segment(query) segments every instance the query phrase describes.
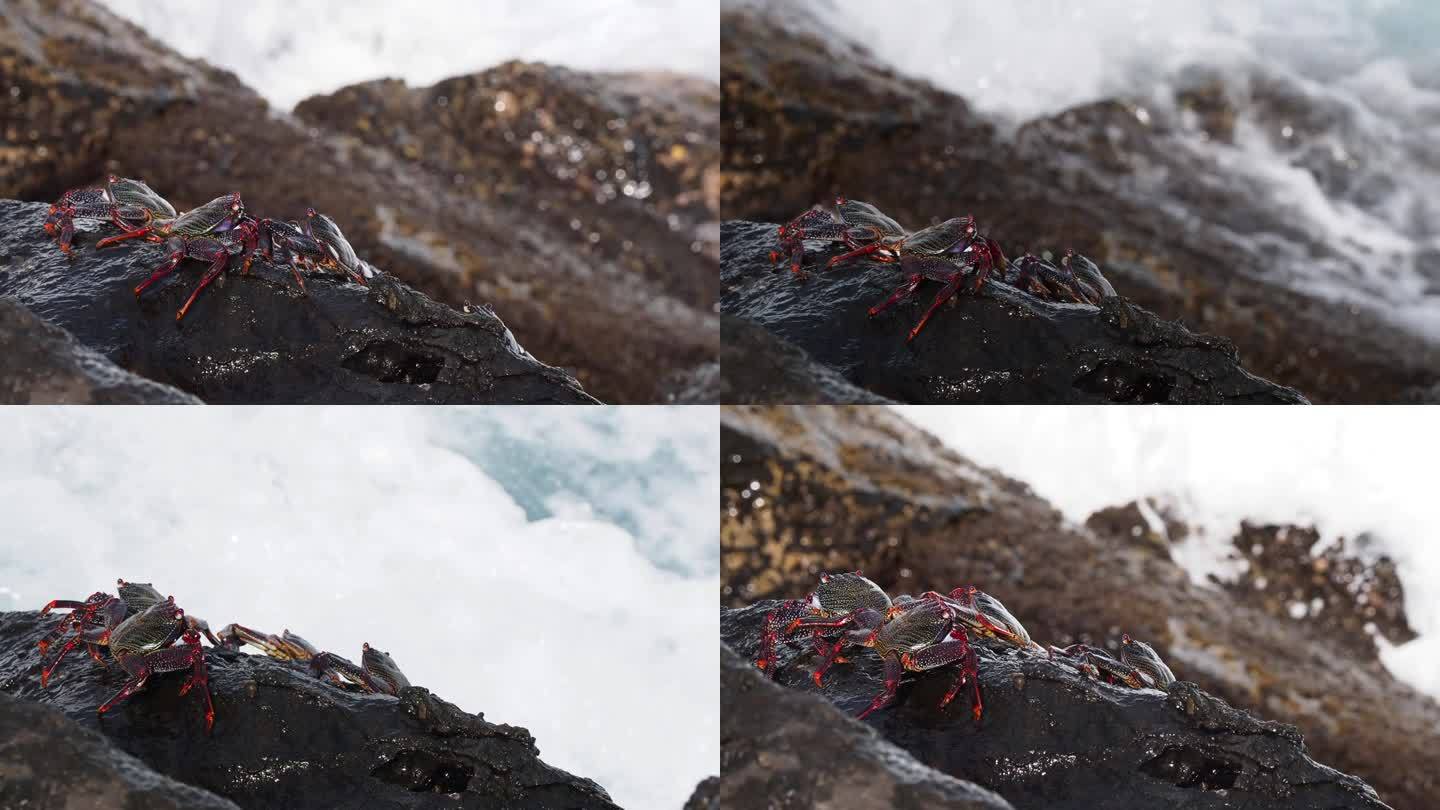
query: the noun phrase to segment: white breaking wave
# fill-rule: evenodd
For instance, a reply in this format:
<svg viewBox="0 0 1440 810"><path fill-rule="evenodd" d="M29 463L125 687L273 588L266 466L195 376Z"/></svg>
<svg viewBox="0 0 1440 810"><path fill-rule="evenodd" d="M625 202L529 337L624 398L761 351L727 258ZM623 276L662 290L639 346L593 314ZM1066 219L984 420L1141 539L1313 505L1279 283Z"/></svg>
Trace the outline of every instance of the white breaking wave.
<svg viewBox="0 0 1440 810"><path fill-rule="evenodd" d="M244 4L198 3L181 0L100 0L110 10L134 22L185 56L201 59L231 71L281 109L288 110L307 96L331 92L347 85L384 77L402 78L413 85L427 85L452 76L479 71L511 59L538 61L592 71L667 70L719 81L718 5L715 0L558 0L436 0L399 4L386 0L247 0Z"/></svg>
<svg viewBox="0 0 1440 810"><path fill-rule="evenodd" d="M0 610L36 609L52 598L81 598L98 589L111 590L117 577L150 582L215 627L234 621L274 632L288 628L321 647L357 661L363 641L390 652L412 681L490 720L530 728L547 762L603 784L622 807L680 807L700 780L718 772L718 623L717 408L386 408L10 409L0 450Z"/></svg>
<svg viewBox="0 0 1440 810"><path fill-rule="evenodd" d="M1167 109L1184 74L1198 68L1223 77L1242 98L1250 80L1261 78L1305 100L1329 128L1316 133L1299 122L1259 121L1242 105L1234 144L1213 143L1195 135L1182 146L1202 156L1227 185L1248 190L1334 256L1315 257L1309 243L1231 233L1213 212L1188 212L1220 239L1252 239L1270 265L1257 271L1269 280L1318 297L1362 308L1414 333L1440 338L1440 4L1430 0L1210 0L1198 4L1163 0L897 0L724 0L727 5L777 8L786 25L808 27L827 39L847 38L862 43L881 61L959 95L1006 127L1101 99L1121 97ZM1156 206L1170 202L1163 186L1154 190Z"/></svg>
<svg viewBox="0 0 1440 810"><path fill-rule="evenodd" d="M1024 481L1076 524L1101 508L1153 495L1182 504L1183 518L1199 526L1202 534L1174 547L1176 558L1197 584L1207 584L1210 573L1227 577L1226 550L1241 520L1317 526L1324 542L1370 533L1395 561L1405 591L1406 611L1419 639L1395 648L1381 642L1383 662L1394 675L1440 700L1440 555L1440 518L1436 518L1433 466L1440 453L1440 435L1432 408L1317 408L1313 409L1081 407L903 406L899 412L969 458Z"/></svg>

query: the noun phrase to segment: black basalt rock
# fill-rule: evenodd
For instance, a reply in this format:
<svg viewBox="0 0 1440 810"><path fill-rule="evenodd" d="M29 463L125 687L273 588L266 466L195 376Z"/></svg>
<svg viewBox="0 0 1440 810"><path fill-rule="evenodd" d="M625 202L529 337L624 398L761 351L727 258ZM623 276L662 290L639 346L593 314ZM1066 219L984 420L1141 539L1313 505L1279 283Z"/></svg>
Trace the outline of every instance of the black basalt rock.
<svg viewBox="0 0 1440 810"><path fill-rule="evenodd" d="M40 319L13 300L0 298L0 395L0 404L198 404L200 400L174 388L145 379L120 368L99 353L80 344L67 332Z"/></svg>
<svg viewBox="0 0 1440 810"><path fill-rule="evenodd" d="M723 642L721 648L722 770L718 794L722 806L791 808L844 807L853 810L1014 810L1010 804L984 788L924 766L873 731L849 719L820 697L789 690L765 681L758 671Z"/></svg>
<svg viewBox="0 0 1440 810"><path fill-rule="evenodd" d="M615 808L606 791L593 781L572 775L541 762L535 741L524 728L490 723L481 715L471 715L420 687L405 688L398 697L347 691L315 678L301 664L206 648L216 716L213 734L205 734L202 704L198 694L179 696L185 673L155 676L145 688L100 718L95 710L126 682L118 667L101 667L79 651L66 658L47 688L40 686L36 643L55 622L34 612L0 613L0 694L60 711L77 727L66 733L100 732L117 751L96 753L94 760L136 759L161 776L228 799L248 810L315 807L415 808ZM0 763L23 743L26 733L19 727L0 724ZM25 767L43 767L28 759Z"/></svg>
<svg viewBox="0 0 1440 810"><path fill-rule="evenodd" d="M1268 810L1338 808L1386 808L1367 783L1311 760L1295 727L1260 720L1187 682L1175 682L1168 691L1132 689L1100 683L1042 653L978 646L983 717L978 723L972 718L968 686L944 710L937 706L954 681L953 670L905 675L894 704L871 714L864 722L923 766L990 789L1021 810L1123 810L1166 807ZM880 659L864 649L829 670L823 692L810 679L815 657L805 645L781 645L775 693L817 692L847 716L858 715L883 688ZM742 609L721 609L721 638L743 662L754 659L765 614L779 603L767 600Z"/></svg>
<svg viewBox="0 0 1440 810"><path fill-rule="evenodd" d="M54 708L0 694L0 808L43 808L84 807L96 810L125 810L144 807L148 810L239 810L235 803L156 773L143 763L120 750L99 733L81 727Z"/></svg>
<svg viewBox="0 0 1440 810"><path fill-rule="evenodd" d="M247 276L233 268L200 296L181 324L174 315L199 280L205 264L190 260L137 301L131 290L165 260L162 246L137 241L97 250L98 232L82 221L69 259L41 229L48 205L0 200L0 297L11 298L123 368L215 403L473 403L578 404L595 402L569 374L530 357L491 309L476 306L461 312L433 300L385 273L377 274L366 288L335 275L309 274L303 296L287 270L258 259Z"/></svg>
<svg viewBox="0 0 1440 810"><path fill-rule="evenodd" d="M776 224L732 221L722 225L722 313L757 325L858 387L885 398L909 403L1305 403L1303 395L1250 374L1241 366L1234 346L1224 339L1192 333L1180 324L1166 321L1120 297L1108 298L1101 307L1046 302L991 279L977 297L963 293L934 315L912 343L905 336L929 306L941 285L927 282L910 299L871 319L868 309L886 299L904 280L896 265L856 259L827 271L822 266L835 251L807 250L807 279L799 280L767 258L778 246ZM762 401L759 393L738 391L736 401ZM732 387L746 375L726 367L725 374ZM722 322L722 340L729 342L731 333Z"/></svg>

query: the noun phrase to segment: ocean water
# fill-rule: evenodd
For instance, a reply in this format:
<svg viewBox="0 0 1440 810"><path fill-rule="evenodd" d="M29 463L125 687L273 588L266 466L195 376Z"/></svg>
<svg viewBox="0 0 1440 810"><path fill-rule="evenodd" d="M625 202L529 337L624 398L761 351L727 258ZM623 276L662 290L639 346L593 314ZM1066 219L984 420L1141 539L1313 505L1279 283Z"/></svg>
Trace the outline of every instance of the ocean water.
<svg viewBox="0 0 1440 810"><path fill-rule="evenodd" d="M1440 543L1440 516L1436 515L1433 466L1440 453L1434 408L1371 408L1275 409L1249 408L965 407L899 407L899 412L972 460L1024 481L1077 525L1096 510L1153 495L1172 505L1202 533L1174 547L1174 555L1197 584L1206 584L1211 573L1224 578L1234 573L1225 553L1241 520L1312 525L1320 531L1322 544L1369 533L1395 562L1405 591L1406 611L1419 639L1393 647L1380 638L1382 662L1397 677L1440 700Z"/></svg>
<svg viewBox="0 0 1440 810"><path fill-rule="evenodd" d="M718 414L716 408L266 408L10 409L0 444L0 510L7 518L0 544L0 610L36 609L52 598L81 598L122 578L152 582L215 627L234 621L274 632L286 628L356 661L363 641L389 651L414 683L490 720L529 727L548 763L601 782L625 808L680 807L701 779L718 772L717 571Z"/></svg>
<svg viewBox="0 0 1440 810"><path fill-rule="evenodd" d="M882 61L962 96L1005 128L1105 98L1129 98L1147 115L1174 110L1173 89L1196 69L1223 79L1240 101L1233 144L1211 142L1196 129L1174 145L1199 160L1216 182L1245 191L1246 197L1280 212L1302 238L1237 232L1220 212L1187 209L1166 187L1166 177L1144 177L1155 206L1177 210L1180 225L1208 229L1223 245L1232 240L1253 248L1265 261L1246 271L1310 295L1374 313L1413 333L1440 339L1440 4L1430 0L1210 0L1198 4L1165 0L896 0L724 0L725 5L775 8L786 25L810 28L828 39L861 41ZM1258 80L1283 89L1314 113L1302 121L1258 116L1247 95Z"/></svg>
<svg viewBox="0 0 1440 810"><path fill-rule="evenodd" d="M177 51L230 70L280 109L288 110L304 98L363 81L392 76L421 87L452 76L482 70L511 59L539 61L592 71L667 70L719 81L718 0L588 0L582 3L559 0L437 0L399 4L382 0L247 0L242 4L196 3L183 0L100 0L110 10L134 22Z"/></svg>

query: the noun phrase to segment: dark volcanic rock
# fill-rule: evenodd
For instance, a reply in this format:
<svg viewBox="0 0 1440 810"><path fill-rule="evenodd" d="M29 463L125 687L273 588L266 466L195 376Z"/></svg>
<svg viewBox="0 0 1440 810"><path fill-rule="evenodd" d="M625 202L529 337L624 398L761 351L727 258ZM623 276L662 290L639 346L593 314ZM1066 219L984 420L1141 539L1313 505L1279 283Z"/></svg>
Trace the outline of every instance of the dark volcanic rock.
<svg viewBox="0 0 1440 810"><path fill-rule="evenodd" d="M989 791L923 765L867 727L849 719L819 697L785 689L763 679L757 670L722 642L721 649L722 767L718 797L725 808L788 808L843 807L858 810L919 810L923 808L952 808L956 810L1009 810L1013 806Z"/></svg>
<svg viewBox="0 0 1440 810"><path fill-rule="evenodd" d="M1260 202L1263 196L1187 145L1203 135L1222 138L1233 123L1229 99L1248 99L1256 130L1278 133L1288 123L1317 155L1330 155L1333 134L1304 88L1261 77L1242 80L1219 102L1207 76L1180 90L1171 117L1150 105L1148 127L1137 116L1138 101L1106 100L1026 123L1012 133L996 126L959 97L889 69L853 40L854 31L818 37L750 5L726 11L721 16L723 210L727 219L782 222L840 194L874 203L912 228L972 212L1010 256L1072 247L1099 263L1120 294L1160 316L1233 341L1252 373L1299 390L1315 402L1433 401L1440 374L1440 347L1368 312L1284 285L1268 272L1275 262L1273 234L1306 260L1340 262L1357 275L1386 272L1384 267L1361 267L1297 228L1292 207ZM1315 169L1316 183L1332 191L1324 168ZM1355 110L1331 110L1338 117L1359 115ZM1350 154L1368 152L1358 143Z"/></svg>
<svg viewBox="0 0 1440 810"><path fill-rule="evenodd" d="M464 314L434 301L382 272L366 288L343 280L336 274L310 275L307 295L300 295L288 271L257 261L248 277L233 270L203 293L180 326L174 318L205 266L191 260L137 302L131 290L164 260L163 246L132 242L97 251L95 233L78 233L73 258L67 258L42 231L46 205L0 200L0 296L17 299L36 315L71 332L81 342L136 374L171 385L214 403L591 403L574 378L529 356L495 314L481 307Z"/></svg>
<svg viewBox="0 0 1440 810"><path fill-rule="evenodd" d="M93 183L109 172L143 179L182 210L238 189L255 215L296 219L310 206L335 218L362 256L440 302L490 304L534 356L574 373L586 390L608 402L666 402L682 393L665 387L680 374L716 362L719 335L716 305L718 242L718 94L714 84L681 77L645 74L588 74L540 65L513 63L417 89L395 82L371 82L304 102L295 115L275 111L231 74L177 54L89 0L16 0L0 4L0 84L10 90L0 114L0 197L51 202L67 188Z"/></svg>
<svg viewBox="0 0 1440 810"><path fill-rule="evenodd" d="M684 806L683 810L720 810L719 798L720 778L711 776L698 784L695 791Z"/></svg>
<svg viewBox="0 0 1440 810"><path fill-rule="evenodd" d="M994 790L1018 808L1118 810L1167 806L1266 810L1326 808L1386 808L1365 782L1324 766L1307 757L1301 735L1291 726L1261 721L1184 681L1172 685L1168 693L1111 686L1083 677L1074 669L1037 653L981 648L979 654L984 715L978 724L971 719L967 690L942 711L937 704L954 682L954 671L937 671L904 678L896 704L872 714L867 724L925 765ZM878 656L862 652L827 673L825 690L818 690L802 663L814 655L782 652L777 681L788 689L820 693L849 715L864 709L881 689L883 668ZM739 610L721 609L721 638L743 659L754 660L765 614L779 603L763 602ZM767 706L753 697L744 712L764 715Z"/></svg>
<svg viewBox="0 0 1440 810"><path fill-rule="evenodd" d="M199 404L199 400L178 390L137 376L118 367L97 352L81 345L67 332L40 319L14 301L0 297L0 388L0 403L11 404Z"/></svg>
<svg viewBox="0 0 1440 810"><path fill-rule="evenodd" d="M237 804L158 774L133 757L117 749L101 734L81 727L55 709L0 693L0 808L43 808L82 807L96 810L238 810Z"/></svg>
<svg viewBox="0 0 1440 810"><path fill-rule="evenodd" d="M470 715L419 687L406 688L398 697L352 693L313 678L303 667L257 656L206 650L217 719L213 734L206 736L200 698L178 695L184 673L155 677L145 688L99 720L94 710L125 683L117 667L101 668L82 654L64 663L47 689L40 687L36 643L54 622L33 612L0 613L0 693L53 706L81 726L102 731L111 743L165 776L231 799L244 808L364 807L369 808L615 808L604 790L592 781L567 774L540 761L535 741L524 728L489 723L480 715ZM14 741L15 730L0 725Z"/></svg>
<svg viewBox="0 0 1440 810"><path fill-rule="evenodd" d="M775 336L759 325L730 315L722 315L721 382L721 401L728 404L784 403L791 404L847 403L858 404L883 404L891 401L851 384L839 372L818 363L801 350Z"/></svg>
<svg viewBox="0 0 1440 810"><path fill-rule="evenodd" d="M1440 703L1392 676L1374 656L1373 647L1322 623L1275 615L1215 585L1196 583L1157 543L1138 540L1126 526L1123 541L1113 537L1117 513L1095 523L1105 534L1074 524L1022 483L968 460L890 409L867 407L800 408L747 406L722 408L720 509L722 600L733 607L810 592L820 571L860 570L891 593L915 593L973 583L1000 598L1040 643L1114 645L1123 631L1152 643L1178 676L1248 712L1298 726L1314 759L1366 780L1396 810L1431 810L1440 789L1434 752L1440 748ZM979 419L970 430L990 429Z"/></svg>
<svg viewBox="0 0 1440 810"><path fill-rule="evenodd" d="M1379 657L1375 641L1367 631L1367 626L1391 644L1403 644L1418 637L1406 618L1404 593L1393 558L1374 552L1374 538L1363 535L1350 543L1343 537L1317 551L1320 535L1314 527L1243 524L1232 541L1233 555L1245 561L1244 571L1226 588L1240 600L1253 604L1274 616L1284 615L1315 626L1317 632L1355 639L1355 644L1368 644L1371 654ZM1303 605L1303 614L1297 617L1290 614L1292 605ZM1359 553L1352 555L1348 546L1355 545Z"/></svg>
<svg viewBox="0 0 1440 810"><path fill-rule="evenodd" d="M1240 367L1235 348L1226 340L1191 333L1179 324L1166 322L1122 298L1108 298L1101 307L1047 303L992 279L979 296L961 295L935 315L911 344L904 340L942 285L924 284L915 296L872 320L866 310L887 298L903 279L894 265L860 260L831 271L815 271L803 282L772 266L768 257L777 248L776 225L726 221L723 228L722 303L723 313L755 323L842 375L849 383L890 399L916 403L1302 403L1299 393L1253 376ZM790 402L784 399L763 399L764 391L739 390L734 401ZM726 371L733 384L770 375ZM821 266L831 253L808 251L806 260Z"/></svg>

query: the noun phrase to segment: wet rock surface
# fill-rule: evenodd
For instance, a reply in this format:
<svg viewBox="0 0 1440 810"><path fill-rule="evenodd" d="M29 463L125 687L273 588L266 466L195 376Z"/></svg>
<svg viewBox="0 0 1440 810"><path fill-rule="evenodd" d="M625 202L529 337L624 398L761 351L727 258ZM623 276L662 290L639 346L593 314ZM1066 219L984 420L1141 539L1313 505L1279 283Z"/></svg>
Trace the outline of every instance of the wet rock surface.
<svg viewBox="0 0 1440 810"><path fill-rule="evenodd" d="M0 694L0 788L0 808L46 808L83 807L98 810L130 810L137 807L158 810L238 810L237 804L154 772L143 763L113 746L102 734L81 727L54 708Z"/></svg>
<svg viewBox="0 0 1440 810"><path fill-rule="evenodd" d="M723 642L721 646L722 774L718 788L720 800L726 807L767 807L800 808L841 806L858 810L916 810L933 807L960 810L1011 810L1012 805L985 789L920 764L912 756L863 725L848 718L821 697L786 688L764 680L756 669Z"/></svg>
<svg viewBox="0 0 1440 810"><path fill-rule="evenodd" d="M47 205L0 200L0 296L17 300L38 317L69 332L79 342L131 372L217 403L594 403L573 378L530 357L495 314L481 307L460 313L381 273L366 288L333 274L310 274L302 296L288 270L257 261L248 277L232 270L201 294L183 322L176 324L175 314L197 282L205 264L189 261L137 301L131 290L165 260L163 246L134 241L96 250L99 230L77 233L73 258L67 258L41 230Z"/></svg>
<svg viewBox="0 0 1440 810"><path fill-rule="evenodd" d="M667 402L681 395L686 373L716 362L719 333L716 306L718 243L718 94L714 84L660 74L589 74L542 65L511 63L421 89L390 81L368 83L305 101L293 114L277 111L228 72L182 57L88 0L17 0L0 7L0 78L12 94L0 117L0 197L50 202L68 188L94 183L109 172L143 179L182 210L239 189L253 214L292 220L311 206L337 220L361 256L443 304L491 305L533 355L573 374L595 397L612 402Z"/></svg>
<svg viewBox="0 0 1440 810"><path fill-rule="evenodd" d="M1072 667L1046 659L1045 654L982 647L978 653L984 714L978 723L972 719L968 687L945 709L936 708L956 676L945 669L904 678L897 701L863 721L925 766L993 790L1017 808L1093 809L1177 806L1192 808L1385 808L1365 782L1317 763L1308 756L1299 733L1291 726L1259 720L1190 684L1178 681L1166 692L1115 687L1085 678ZM823 691L814 684L805 662L814 663L814 653L788 649L779 656L777 683L788 689L821 694L843 712L855 716L882 690L883 668L879 657L862 651L828 671ZM754 660L765 614L780 603L767 600L738 610L721 608L721 638L741 659ZM750 705L747 711L764 713L765 707Z"/></svg>
<svg viewBox="0 0 1440 810"><path fill-rule="evenodd" d="M910 299L871 319L867 309L885 300L904 279L893 265L859 259L825 272L817 267L804 281L772 266L768 255L778 248L775 224L728 222L723 225L722 308L725 314L758 325L856 386L888 399L914 403L1302 403L1302 395L1254 376L1241 367L1234 345L1222 339L1192 333L1179 324L1167 322L1122 298L1109 298L1100 306L1048 303L991 279L979 296L960 295L934 315L913 342L905 339L943 285L927 282ZM727 369L733 387L763 384L772 375ZM737 402L786 402L761 390L737 390ZM807 251L807 262L820 266L839 249ZM767 361L736 358L736 364Z"/></svg>
<svg viewBox="0 0 1440 810"><path fill-rule="evenodd" d="M102 668L81 653L64 662L47 689L40 687L36 643L54 622L33 612L0 613L0 694L52 707L81 728L102 733L110 745L139 760L159 774L228 799L243 808L358 807L377 808L615 808L602 787L543 763L535 741L524 728L487 722L482 715L470 715L419 687L406 688L398 697L353 693L317 680L300 666L263 657L207 650L207 661L217 717L213 734L205 735L202 705L197 695L178 696L184 673L156 676L147 687L98 720L95 709L125 684L117 667ZM6 725L7 747L25 743L26 735Z"/></svg>
<svg viewBox="0 0 1440 810"><path fill-rule="evenodd" d="M1339 261L1328 246L1298 231L1287 207L1256 204L1261 197L1243 182L1230 183L1183 142L1201 135L1221 142L1233 127L1238 104L1274 133L1287 123L1323 163L1329 119L1294 87L1256 76L1236 87L1216 87L1213 77L1197 76L1173 101L1178 113L1168 118L1152 106L1146 126L1129 100L1107 100L1021 124L1015 132L1003 132L959 97L895 72L851 41L852 30L823 37L801 32L795 24L744 7L721 14L723 154L722 200L726 218L781 223L839 194L871 202L913 229L971 212L1011 256L1073 247L1099 264L1121 295L1161 317L1234 342L1251 373L1296 389L1315 402L1434 401L1440 348L1368 312L1284 286L1265 275L1274 253L1258 235L1279 234L1314 262ZM1318 166L1316 183L1343 200L1346 173ZM1361 267L1356 274L1385 271Z"/></svg>
<svg viewBox="0 0 1440 810"><path fill-rule="evenodd" d="M0 364L0 404L199 404L199 400L174 388L156 383L125 371L97 352L81 345L67 332L40 319L14 301L0 298Z"/></svg>
<svg viewBox="0 0 1440 810"><path fill-rule="evenodd" d="M1194 583L1162 545L1137 539L1126 525L1123 539L1072 523L1022 483L965 459L888 409L841 407L817 409L748 406L721 408L721 545L722 601L732 607L805 595L821 571L860 570L894 595L975 584L1000 598L1038 642L1062 646L1079 641L1113 648L1124 631L1153 645L1177 675L1238 708L1298 727L1313 759L1365 780L1398 810L1427 810L1440 790L1433 753L1440 744L1440 703L1392 677L1376 659L1370 642L1316 623L1273 614L1220 587Z"/></svg>

